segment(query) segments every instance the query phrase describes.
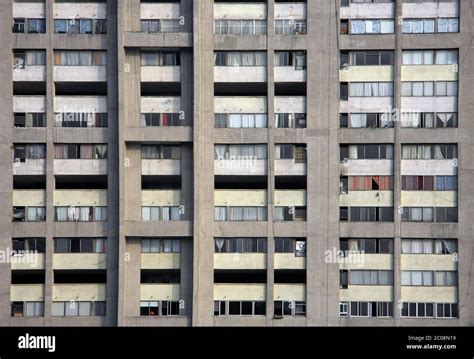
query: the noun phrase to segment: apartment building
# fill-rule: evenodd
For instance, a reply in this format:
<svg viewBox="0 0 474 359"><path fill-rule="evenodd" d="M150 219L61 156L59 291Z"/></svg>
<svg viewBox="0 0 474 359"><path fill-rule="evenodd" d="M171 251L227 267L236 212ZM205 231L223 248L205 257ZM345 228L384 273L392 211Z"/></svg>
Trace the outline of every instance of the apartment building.
<svg viewBox="0 0 474 359"><path fill-rule="evenodd" d="M0 265L0 324L7 326L388 326L473 325L472 228L474 184L472 180L474 127L468 121L473 109L472 13L469 0L402 0L220 1L216 0L144 1L1 0L0 21L1 77L1 173L0 247L4 259Z"/></svg>

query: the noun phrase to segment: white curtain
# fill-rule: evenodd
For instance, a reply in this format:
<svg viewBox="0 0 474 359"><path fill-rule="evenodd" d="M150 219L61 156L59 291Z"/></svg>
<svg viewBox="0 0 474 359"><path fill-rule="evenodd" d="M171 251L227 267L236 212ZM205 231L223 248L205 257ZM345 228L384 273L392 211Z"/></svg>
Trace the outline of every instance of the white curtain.
<svg viewBox="0 0 474 359"><path fill-rule="evenodd" d="M349 148L349 159L358 159L358 150L357 145L350 145Z"/></svg>
<svg viewBox="0 0 474 359"><path fill-rule="evenodd" d="M443 153L442 153L440 145L434 145L434 159L444 159ZM431 157L432 156L428 157L431 158Z"/></svg>
<svg viewBox="0 0 474 359"><path fill-rule="evenodd" d="M392 20L381 20L380 31L380 33L386 34L389 33L394 33L394 21Z"/></svg>
<svg viewBox="0 0 474 359"><path fill-rule="evenodd" d="M423 51L413 51L412 54L412 64L415 65L419 65L423 64Z"/></svg>
<svg viewBox="0 0 474 359"><path fill-rule="evenodd" d="M359 97L365 96L364 95L364 83L351 83L350 86L350 96Z"/></svg>
<svg viewBox="0 0 474 359"><path fill-rule="evenodd" d="M227 208L225 207L215 207L214 209L215 217L215 221L225 221L226 219L226 212Z"/></svg>
<svg viewBox="0 0 474 359"><path fill-rule="evenodd" d="M85 222L89 221L90 215L90 207L81 207L80 210L80 221L85 221Z"/></svg>
<svg viewBox="0 0 474 359"><path fill-rule="evenodd" d="M436 285L439 286L446 286L447 284L447 279L446 272L442 271L439 271L435 273L436 279Z"/></svg>
<svg viewBox="0 0 474 359"><path fill-rule="evenodd" d="M215 159L225 159L226 157L226 152L227 146L225 145L215 145Z"/></svg>
<svg viewBox="0 0 474 359"><path fill-rule="evenodd" d="M426 286L433 286L433 272L429 271L423 271L423 285Z"/></svg>
<svg viewBox="0 0 474 359"><path fill-rule="evenodd" d="M265 114L256 114L255 117L255 127L260 128L266 128L267 126L267 115Z"/></svg>
<svg viewBox="0 0 474 359"><path fill-rule="evenodd" d="M432 240L423 240L423 253L426 254L432 254L433 252L433 244Z"/></svg>
<svg viewBox="0 0 474 359"><path fill-rule="evenodd" d="M64 222L62 221L67 221L68 217L68 208L66 207L57 207L56 210L56 215L57 221Z"/></svg>
<svg viewBox="0 0 474 359"><path fill-rule="evenodd" d="M419 254L423 253L423 241L421 240L412 240L411 243L411 253L414 254Z"/></svg>
<svg viewBox="0 0 474 359"><path fill-rule="evenodd" d="M165 221L170 221L170 207L162 207L162 220Z"/></svg>
<svg viewBox="0 0 474 359"><path fill-rule="evenodd" d="M363 128L367 127L367 114L351 114L350 117L350 127L353 128Z"/></svg>
<svg viewBox="0 0 474 359"><path fill-rule="evenodd" d="M230 114L229 117L229 127L232 128L241 128L242 126L242 118L240 114Z"/></svg>
<svg viewBox="0 0 474 359"><path fill-rule="evenodd" d="M366 28L364 20L352 20L351 23L351 33L354 34L361 34L365 33L365 28Z"/></svg>
<svg viewBox="0 0 474 359"><path fill-rule="evenodd" d="M423 52L424 54L424 58L423 63L426 65L434 64L434 51L430 50L427 50Z"/></svg>
<svg viewBox="0 0 474 359"><path fill-rule="evenodd" d="M142 221L150 221L150 207L142 207Z"/></svg>

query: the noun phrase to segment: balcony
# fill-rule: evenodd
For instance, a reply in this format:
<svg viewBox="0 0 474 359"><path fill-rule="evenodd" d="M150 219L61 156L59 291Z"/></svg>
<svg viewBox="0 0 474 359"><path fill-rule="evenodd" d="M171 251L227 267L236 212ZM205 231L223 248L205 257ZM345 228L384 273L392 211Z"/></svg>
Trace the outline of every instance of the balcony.
<svg viewBox="0 0 474 359"><path fill-rule="evenodd" d="M401 191L401 205L405 207L458 207L458 195L457 191Z"/></svg>
<svg viewBox="0 0 474 359"><path fill-rule="evenodd" d="M173 176L177 176L181 175L181 160L153 159L142 159L142 175L153 175L166 176L164 175Z"/></svg>
<svg viewBox="0 0 474 359"><path fill-rule="evenodd" d="M292 269L294 270L299 269L306 269L306 257L297 256L293 253L274 253L274 269Z"/></svg>
<svg viewBox="0 0 474 359"><path fill-rule="evenodd" d="M216 159L214 162L214 174L217 175L250 176L267 175L267 159L241 158L243 159Z"/></svg>
<svg viewBox="0 0 474 359"><path fill-rule="evenodd" d="M46 159L25 159L25 162L13 162L13 175L46 175Z"/></svg>
<svg viewBox="0 0 474 359"><path fill-rule="evenodd" d="M54 174L57 175L107 175L107 169L108 163L106 159L54 159Z"/></svg>
<svg viewBox="0 0 474 359"><path fill-rule="evenodd" d="M13 82L42 82L46 81L46 66L26 65L22 68L13 68Z"/></svg>
<svg viewBox="0 0 474 359"><path fill-rule="evenodd" d="M419 97L417 96L407 97L401 96L401 104L402 112L417 112L415 113L424 112L458 112L458 96L429 96Z"/></svg>
<svg viewBox="0 0 474 359"><path fill-rule="evenodd" d="M13 113L46 113L46 96L13 96Z"/></svg>
<svg viewBox="0 0 474 359"><path fill-rule="evenodd" d="M31 252L27 252L22 254L17 254L11 258L11 270L45 270L45 254L43 253Z"/></svg>
<svg viewBox="0 0 474 359"><path fill-rule="evenodd" d="M107 19L107 6L105 3L95 2L91 2L85 3L72 2L60 3L55 2L53 5L53 13L55 19L73 19L77 18L86 19Z"/></svg>
<svg viewBox="0 0 474 359"><path fill-rule="evenodd" d="M43 3L37 2L21 2L13 1L13 18L24 18L45 19L45 5L43 1Z"/></svg>
<svg viewBox="0 0 474 359"><path fill-rule="evenodd" d="M215 66L214 69L214 82L223 83L244 83L267 82L267 66Z"/></svg>
<svg viewBox="0 0 474 359"><path fill-rule="evenodd" d="M231 207L232 206L244 206L254 207L267 206L267 190L246 190L214 190L214 205L217 206Z"/></svg>
<svg viewBox="0 0 474 359"><path fill-rule="evenodd" d="M247 114L258 114L256 113L267 114L267 97L251 97L241 96L239 97L214 97L214 113Z"/></svg>
<svg viewBox="0 0 474 359"><path fill-rule="evenodd" d="M394 3L359 3L349 2L349 6L340 6L340 19L348 19L346 18L354 19L368 19L373 18L377 19L394 18L395 14L395 8ZM405 11L404 14L408 14Z"/></svg>
<svg viewBox="0 0 474 359"><path fill-rule="evenodd" d="M140 17L142 20L155 19L178 19L181 15L181 5L178 3L173 3L142 3L140 6Z"/></svg>
<svg viewBox="0 0 474 359"><path fill-rule="evenodd" d="M349 97L348 100L340 100L340 113L357 113L374 112L385 113L390 112L393 106L393 96L387 97ZM418 107L407 107L410 108L420 108ZM422 101L426 101L424 99L428 97L424 97ZM402 105L403 103L403 97L402 99Z"/></svg>
<svg viewBox="0 0 474 359"><path fill-rule="evenodd" d="M141 97L141 113L178 113L182 111L181 102L181 97Z"/></svg>
<svg viewBox="0 0 474 359"><path fill-rule="evenodd" d="M393 254L352 253L347 253L344 257L340 258L340 269L364 269L364 268L376 270L393 270Z"/></svg>
<svg viewBox="0 0 474 359"><path fill-rule="evenodd" d="M340 289L339 294L339 301L349 302L354 301L368 301L393 302L393 286L375 285L349 285L349 289Z"/></svg>
<svg viewBox="0 0 474 359"><path fill-rule="evenodd" d="M401 160L401 174L407 176L413 175L414 176L422 175L427 176L443 176L441 175L448 176L457 175L457 168L454 161L450 159L443 160L433 159L421 159L419 160L411 159L409 160Z"/></svg>
<svg viewBox="0 0 474 359"><path fill-rule="evenodd" d="M346 159L340 166L340 171L341 175L354 176L389 176L393 175L393 160L388 159L374 160L366 160L358 159L354 160Z"/></svg>
<svg viewBox="0 0 474 359"><path fill-rule="evenodd" d="M44 207L46 204L46 190L13 190L13 207Z"/></svg>
<svg viewBox="0 0 474 359"><path fill-rule="evenodd" d="M214 20L243 20L247 19L258 20L265 20L267 13L267 8L266 4L262 3L247 3L244 2L240 3L214 3Z"/></svg>
<svg viewBox="0 0 474 359"><path fill-rule="evenodd" d="M266 300L266 284L229 284L214 284L214 292L213 296L215 301L262 301Z"/></svg>
<svg viewBox="0 0 474 359"><path fill-rule="evenodd" d="M429 302L440 303L458 303L458 287L453 287L415 286L401 286L401 300L404 302L420 302L425 301L429 298Z"/></svg>
<svg viewBox="0 0 474 359"><path fill-rule="evenodd" d="M142 190L142 206L152 206L150 207L159 206L180 206L182 203L181 194L181 190Z"/></svg>
<svg viewBox="0 0 474 359"><path fill-rule="evenodd" d="M358 207L373 206L378 207L380 206L384 207L388 207L393 206L393 191L349 191L349 193L340 195L339 205L342 206L349 207L353 206Z"/></svg>
<svg viewBox="0 0 474 359"><path fill-rule="evenodd" d="M32 301L30 302L39 301L44 301L44 284L15 284L10 286L10 301L15 302L23 302Z"/></svg>
<svg viewBox="0 0 474 359"><path fill-rule="evenodd" d="M284 82L282 83L288 82L292 83L299 82L306 82L307 71L304 69L297 69L293 66L278 66L274 68L274 74L275 82Z"/></svg>
<svg viewBox="0 0 474 359"><path fill-rule="evenodd" d="M280 207L305 207L307 202L306 195L306 190L275 190L274 205Z"/></svg>
<svg viewBox="0 0 474 359"><path fill-rule="evenodd" d="M274 284L274 301L306 301L306 285L298 283L299 284Z"/></svg>
<svg viewBox="0 0 474 359"><path fill-rule="evenodd" d="M431 270L434 268L441 271L456 271L458 268L458 261L454 260L453 255L426 254L401 254L401 270Z"/></svg>
<svg viewBox="0 0 474 359"><path fill-rule="evenodd" d="M393 66L377 65L379 66L350 66L346 69L340 69L340 82L365 82L369 81L380 82L393 82Z"/></svg>
<svg viewBox="0 0 474 359"><path fill-rule="evenodd" d="M141 66L141 82L181 82L181 66Z"/></svg>
<svg viewBox="0 0 474 359"><path fill-rule="evenodd" d="M307 113L306 104L306 97L275 97L275 113Z"/></svg>
<svg viewBox="0 0 474 359"><path fill-rule="evenodd" d="M266 265L267 253L214 253L214 269L233 269L256 270L262 270L266 269Z"/></svg>
<svg viewBox="0 0 474 359"><path fill-rule="evenodd" d="M140 269L161 269L165 270L176 269L180 269L181 265L181 255L178 253L141 253L141 264Z"/></svg>
<svg viewBox="0 0 474 359"><path fill-rule="evenodd" d="M450 2L435 2L413 3L402 3L402 10L405 17L418 18L422 18L455 17L459 17L459 7L458 2L454 1Z"/></svg>
<svg viewBox="0 0 474 359"><path fill-rule="evenodd" d="M401 81L458 81L458 72L454 70L454 65L406 65L401 67Z"/></svg>
<svg viewBox="0 0 474 359"><path fill-rule="evenodd" d="M54 284L52 288L52 301L63 301L67 302L74 301L106 301L106 284L89 284L76 283L72 284Z"/></svg>
<svg viewBox="0 0 474 359"><path fill-rule="evenodd" d="M61 207L81 207L85 206L88 207L107 206L107 190L54 190L54 206Z"/></svg>
<svg viewBox="0 0 474 359"><path fill-rule="evenodd" d="M107 82L107 66L54 66L54 81L57 82Z"/></svg>
<svg viewBox="0 0 474 359"><path fill-rule="evenodd" d="M64 270L93 270L106 269L107 259L105 253L55 253L53 256L53 269Z"/></svg>
<svg viewBox="0 0 474 359"><path fill-rule="evenodd" d="M140 300L143 301L153 300L154 301L160 300L169 301L180 301L180 284L140 284Z"/></svg>
<svg viewBox="0 0 474 359"><path fill-rule="evenodd" d="M54 99L54 112L57 113L107 113L107 96L56 96Z"/></svg>
<svg viewBox="0 0 474 359"><path fill-rule="evenodd" d="M275 175L280 176L306 176L307 172L307 163L301 163L297 162L293 159L279 159L275 161Z"/></svg>

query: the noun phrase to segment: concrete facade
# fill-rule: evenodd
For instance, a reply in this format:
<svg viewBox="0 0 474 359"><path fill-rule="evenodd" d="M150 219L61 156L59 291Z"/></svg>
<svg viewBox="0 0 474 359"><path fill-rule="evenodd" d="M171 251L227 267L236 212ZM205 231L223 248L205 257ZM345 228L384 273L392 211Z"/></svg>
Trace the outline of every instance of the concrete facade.
<svg viewBox="0 0 474 359"><path fill-rule="evenodd" d="M13 0L0 0L0 108L0 191L0 250L12 247L12 238L45 237L44 272L44 285L11 285L12 270L24 268L0 262L0 325L5 326L247 326L389 326L474 325L474 278L472 274L474 199L474 124L469 120L474 110L474 47L472 43L474 21L471 0L459 0L459 10L428 7L434 18L446 12L448 18L460 14L460 32L445 34L402 34L402 24L395 21L395 34L361 35L340 34L340 18L404 18L404 4L361 4L359 9L339 7L339 0L312 0L292 5L273 0L257 2L252 20L267 19L267 35L214 35L214 19L225 14L227 2L181 0L168 4L141 4L140 0L102 1L99 5L83 4L77 10L93 18L107 18L107 35L55 34L53 18L73 16L66 5L45 0L46 33L12 33ZM402 72L402 51L418 49L459 49L458 127L441 129L403 128L396 122L394 128L340 129L339 114L343 112L375 112L391 107L417 107L434 112L438 102L410 97L404 105L400 84L414 76L427 80L422 72ZM366 269L393 270L393 285L340 288L340 270L353 267L326 260L326 253L340 248L340 238L393 238L393 255L376 255L366 258ZM87 90L87 81L103 85L106 91L94 101L108 113L108 128L56 128L54 115L58 100L66 99L71 107L83 105L71 96L86 97L84 93L57 94L65 80ZM29 94L18 84L30 78L14 77L10 62L14 49L46 49L44 93ZM14 189L14 176L33 174L45 177L45 188L39 190L47 211L45 222L12 222L12 206L33 203L34 199ZM458 172L458 192L441 201L433 191L421 197L402 191L401 175L419 175L421 165L425 175L446 175ZM402 238L457 239L459 259L455 267L444 258L412 258L401 252ZM448 143L458 144L457 172L447 165L402 160L402 144L431 144ZM397 309L401 302L438 297L458 304L459 318L404 318ZM108 52L106 74L92 66L82 76L69 67L58 70L54 63L54 50L102 50ZM403 223L398 209L421 200L422 206L459 207L458 223ZM267 144L267 158L242 169L228 160L215 160L215 144ZM54 221L58 194L62 204L79 206L82 200L91 198L88 206L108 205L107 222L73 223ZM458 270L458 286L442 288L402 287L401 272L405 270ZM341 198L339 184L340 175L394 175L393 191L356 193ZM354 98L340 102L340 81L363 81L368 78L372 81L393 81L394 97ZM347 72L340 71L339 51L393 50L394 66L356 67ZM214 51L266 51L268 64L239 72L237 68L214 68ZM394 160L353 160L340 164L340 144L394 144ZM57 317L52 314L52 301L93 301L99 298L108 304L105 317ZM394 222L339 222L340 206L394 206ZM339 302L368 301L367 296L373 301L393 302L392 318L339 317ZM64 237L107 238L107 254L54 254L54 239ZM108 144L108 160L55 160L55 144ZM266 253L242 253L235 265L233 253L214 253L214 238L266 238ZM215 221L214 206L267 206L267 220L258 222ZM240 113L267 113L268 128L214 128L215 113ZM214 301L264 300L267 314L250 316L214 316ZM55 284L54 270L106 270L106 284ZM106 188L88 190L88 196L81 196L80 191L56 188L57 176L106 176ZM276 71L274 51L306 51L306 71L293 81L288 80L293 69ZM141 65L141 50L180 51L180 66L144 69ZM47 112L47 125L43 128L14 128L11 111L30 107ZM12 317L10 301L21 301L25 292L44 300L44 317ZM215 270L251 270L264 272L265 283L214 283ZM32 160L13 167L12 145L46 143L46 161ZM180 239L180 254L142 253L141 238ZM179 316L140 316L140 302L167 301L179 302ZM180 221L142 221L142 206L169 206L180 207ZM180 20L180 32L142 33L140 20L154 17ZM179 113L183 125L174 127L142 127L141 113L151 113ZM181 145L180 159L142 159L142 145ZM276 159L275 150L278 144L306 145L306 165ZM216 189L217 177L263 179L265 189ZM275 252L275 238L305 238L306 258ZM306 34L276 35L274 22L285 17L306 18ZM306 316L274 316L274 304L280 299L306 302ZM275 115L290 111L306 112L306 128L275 128ZM275 220L277 206L306 206L306 221L283 222ZM179 271L180 283L142 283L144 271ZM306 188L284 194L277 177L305 177ZM282 269L304 271L306 283L279 283L276 272ZM180 189L149 189L144 186L161 177L180 179ZM259 94L239 99L233 95L247 80ZM230 19L244 19L251 15L236 2L230 8ZM16 7L16 13L34 11L44 11L37 4L30 8ZM287 89L303 87L306 97Z"/></svg>

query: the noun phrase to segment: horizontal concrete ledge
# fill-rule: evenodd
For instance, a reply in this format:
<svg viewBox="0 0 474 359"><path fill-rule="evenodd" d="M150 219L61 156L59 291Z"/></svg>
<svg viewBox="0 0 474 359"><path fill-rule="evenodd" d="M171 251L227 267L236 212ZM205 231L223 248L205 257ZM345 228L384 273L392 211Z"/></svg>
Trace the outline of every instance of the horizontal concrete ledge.
<svg viewBox="0 0 474 359"><path fill-rule="evenodd" d="M71 237L72 232L77 237L108 237L108 223L106 222L54 222L53 227L53 237Z"/></svg>
<svg viewBox="0 0 474 359"><path fill-rule="evenodd" d="M166 237L192 237L192 222L188 221L163 222L161 221L155 222L127 221L125 221L125 230L124 232L126 237L157 237L161 236Z"/></svg>
<svg viewBox="0 0 474 359"><path fill-rule="evenodd" d="M77 326L84 327L88 326L97 327L102 327L107 325L106 318L105 316L103 317L51 317L51 326Z"/></svg>
<svg viewBox="0 0 474 359"><path fill-rule="evenodd" d="M143 316L139 317L123 317L120 326L144 326L149 327L168 326L173 327L177 326L182 327L187 326L191 326L192 322L191 317L187 316L159 317L161 316L148 317ZM139 305L139 303L136 304Z"/></svg>
<svg viewBox="0 0 474 359"><path fill-rule="evenodd" d="M394 223L390 222L350 222L348 223L340 223L340 237L345 238L353 238L365 237L369 238L386 237L393 237L395 232L395 228Z"/></svg>
<svg viewBox="0 0 474 359"><path fill-rule="evenodd" d="M349 35L339 35L340 43L340 50L353 50L351 51L360 50L377 49L384 50L388 48L396 48L396 36L393 34L386 34L382 35L378 34L374 35Z"/></svg>
<svg viewBox="0 0 474 359"><path fill-rule="evenodd" d="M139 142L137 143L152 142L154 143L159 142L192 142L193 138L193 127L186 127L124 127L124 138L126 142Z"/></svg>
<svg viewBox="0 0 474 359"><path fill-rule="evenodd" d="M72 48L76 50L81 50L108 49L108 35L78 34L13 34L12 41L12 46L15 48L42 49L50 47L54 49Z"/></svg>
<svg viewBox="0 0 474 359"><path fill-rule="evenodd" d="M395 130L392 128L353 128L355 129L347 128L340 128L340 143L345 144L376 143L394 143L395 134Z"/></svg>
<svg viewBox="0 0 474 359"><path fill-rule="evenodd" d="M123 47L133 47L137 48L144 47L163 47L184 48L193 46L193 37L192 33L154 33L132 32L123 32Z"/></svg>
<svg viewBox="0 0 474 359"><path fill-rule="evenodd" d="M458 223L418 223L420 222L412 223L402 222L401 227L401 234L402 238L458 238L459 232Z"/></svg>
<svg viewBox="0 0 474 359"><path fill-rule="evenodd" d="M254 50L254 51L267 49L267 35L214 35L214 49L217 50Z"/></svg>
<svg viewBox="0 0 474 359"><path fill-rule="evenodd" d="M24 143L47 143L47 128L13 128L13 142Z"/></svg>
<svg viewBox="0 0 474 359"><path fill-rule="evenodd" d="M94 144L99 143L108 143L108 128L54 128L54 143L79 143L81 144L86 143L90 143Z"/></svg>

